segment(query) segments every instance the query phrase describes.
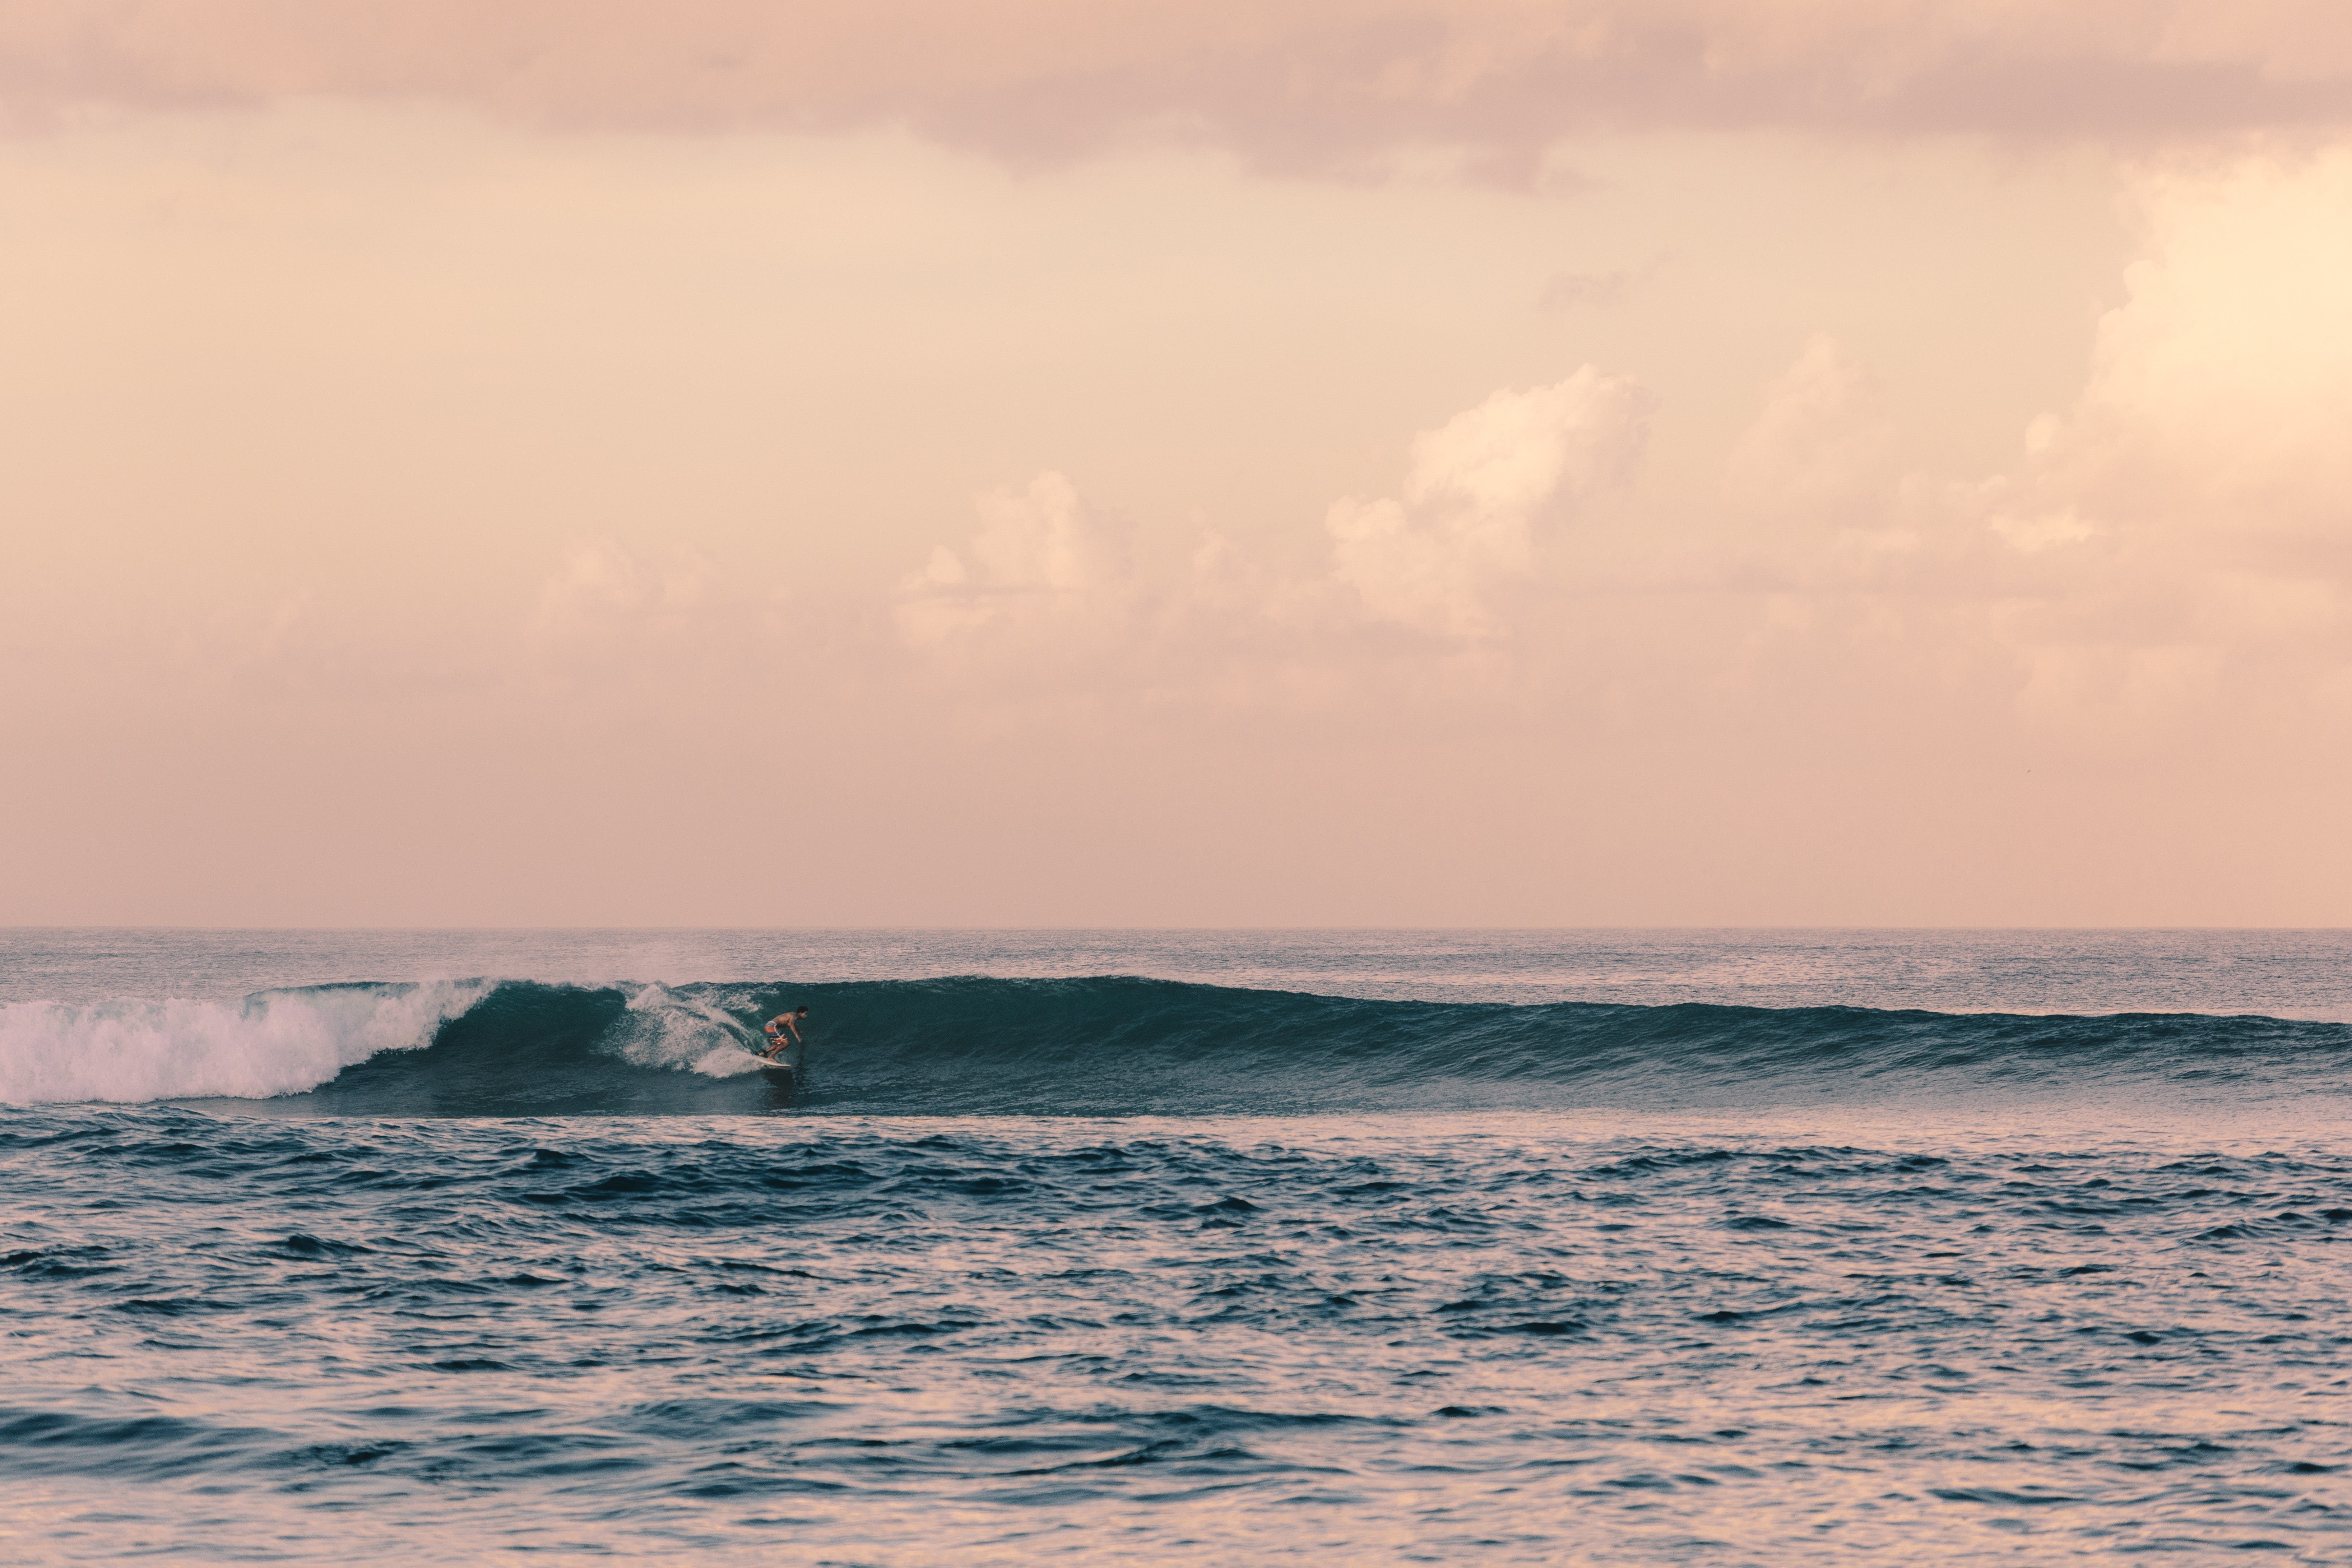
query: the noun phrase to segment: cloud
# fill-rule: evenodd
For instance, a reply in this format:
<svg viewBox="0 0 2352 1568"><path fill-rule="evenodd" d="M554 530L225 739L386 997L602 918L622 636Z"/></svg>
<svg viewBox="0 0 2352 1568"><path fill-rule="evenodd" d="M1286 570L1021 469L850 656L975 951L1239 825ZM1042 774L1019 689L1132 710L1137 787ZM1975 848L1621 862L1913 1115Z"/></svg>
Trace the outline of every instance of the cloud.
<svg viewBox="0 0 2352 1568"><path fill-rule="evenodd" d="M2294 747L2352 719L2352 307L2336 280L2352 266L2352 152L2286 160L2253 157L2212 168L2149 164L2134 180L2149 248L2126 274L2127 298L2101 319L2087 382L2069 407L2031 422L2011 471L1966 479L1894 471L1887 426L1873 379L1827 338L1816 338L1767 390L1760 414L1727 464L1726 503L1742 521L1746 564L1775 606L1748 652L1761 679L1791 679L1803 660L1867 660L1925 690L1955 669L2003 700L2025 731L2073 749L2149 757L2231 733Z"/></svg>
<svg viewBox="0 0 2352 1568"><path fill-rule="evenodd" d="M1339 722L1403 704L1488 704L1507 688L1517 657L1505 646L1531 598L1543 594L1546 549L1625 487L1640 463L1654 398L1636 384L1589 365L1553 385L1503 391L1413 439L1400 496L1335 501L1325 519L1329 566L1320 574L1284 575L1215 531L1203 531L1179 567L1142 570L1129 529L1088 502L1066 475L1043 472L1024 490L1000 489L976 498L981 530L961 547L940 546L901 587L893 614L901 644L923 669L980 709L1158 712L1277 713Z"/></svg>
<svg viewBox="0 0 2352 1568"><path fill-rule="evenodd" d="M1549 279L1538 298L1538 307L1548 310L1586 307L1607 309L1615 307L1654 280L1664 269L1667 258L1657 256L1639 268L1558 273Z"/></svg>
<svg viewBox="0 0 2352 1568"><path fill-rule="evenodd" d="M1880 520L1893 432L1879 386L1865 368L1846 356L1834 339L1817 333L1786 372L1766 384L1760 414L1730 453L1725 479L1734 509L1815 534L1867 526Z"/></svg>
<svg viewBox="0 0 2352 1568"><path fill-rule="evenodd" d="M709 563L689 555L666 569L636 556L613 540L577 540L567 549L562 568L542 585L539 621L542 634L551 637L592 637L607 626L690 615L712 595Z"/></svg>
<svg viewBox="0 0 2352 1568"><path fill-rule="evenodd" d="M296 7L262 0L21 0L0 12L0 103L22 124L107 107L188 110L323 96L450 101L545 125L614 129L829 131L893 123L1016 159L1070 157L1141 132L1174 133L1234 147L1263 164L1329 170L1413 145L1477 150L1490 176L1534 178L1546 144L1594 129L1787 129L1875 135L1943 134L2141 140L2352 121L2352 26L2325 0L2254 0L2223 8L2155 0L2093 0L2060 8L1982 0L1758 5L1740 0L1572 0L1535 7L1512 0L1209 0L1179 8L1131 0L1020 0L982 7L921 0L782 8L758 0L686 0L654 7L607 0L327 0Z"/></svg>
<svg viewBox="0 0 2352 1568"><path fill-rule="evenodd" d="M1176 704L1211 702L1227 668L1261 668L1269 662L1263 647L1278 621L1273 598L1215 534L1205 535L1186 569L1150 574L1138 570L1131 525L1089 502L1066 475L1045 470L1023 489L999 489L974 498L981 528L960 547L937 546L919 572L902 582L890 612L899 645L923 679L977 718L1138 715Z"/></svg>
<svg viewBox="0 0 2352 1568"><path fill-rule="evenodd" d="M2352 300L2340 281L2352 265L2352 151L2340 148L2305 160L2250 159L2221 170L2154 167L2137 176L2136 196L2152 237L2148 254L2126 272L2127 302L2102 318L2090 379L2075 408L2041 431L2042 462L2106 507L2162 526L2219 537L2259 536L2325 552L2339 566L2352 518L2344 498L2352 492L2352 445L2341 437L2352 408Z"/></svg>
<svg viewBox="0 0 2352 1568"><path fill-rule="evenodd" d="M1814 336L1760 389L1755 419L1722 456L1717 485L1635 487L1656 399L1637 383L1589 365L1552 385L1503 390L1415 437L1395 493L1336 500L1323 519L1323 565L1277 572L1255 541L1211 538L1180 567L1147 567L1058 475L983 500L978 538L936 556L898 609L905 645L984 701L1013 689L1087 690L1103 708L1188 702L1203 712L1278 711L1342 723L1411 713L1508 728L1534 718L1693 726L1775 720L1790 734L1843 714L1865 734L2030 746L2143 763L2242 742L2251 754L2323 741L2352 715L2352 307L2337 281L2352 266L2352 152L2189 169L2152 163L2135 177L2148 249L2099 326L2091 370L2077 397L2028 425L2005 471L1953 475L1905 469L1879 380L1833 338Z"/></svg>
<svg viewBox="0 0 2352 1568"><path fill-rule="evenodd" d="M19 510L94 539L87 597L39 562L6 583L6 688L39 816L74 826L31 888L86 889L110 835L161 864L194 845L227 844L339 867L331 884L467 877L549 887L548 904L458 906L507 918L645 918L597 896L623 859L750 881L751 846L785 845L765 867L815 868L783 887L933 887L959 863L983 891L966 903L809 904L804 918L1074 918L1066 902L988 903L1038 866L1099 860L1119 882L1154 889L1190 874L1339 889L1326 904L1194 903L1212 918L1643 919L2342 919L2341 780L2352 723L2352 149L2286 158L2149 159L2131 175L2143 247L2075 390L2030 419L2004 460L1924 469L1886 430L1890 407L1948 405L1842 342L1790 331L1743 437L1703 447L1687 412L1734 355L1644 364L1662 402L1600 369L1462 399L1332 523L1333 480L1256 532L1147 526L1223 493L1214 432L1189 434L1207 477L1160 493L1087 493L1081 468L996 491L905 557L903 593L861 594L836 577L782 601L774 541L677 492L625 526L643 558L607 542L498 567L446 532L361 561L371 593L309 585L293 529L268 535L291 563L265 585L175 587L178 556L131 573L123 540L34 496ZM1433 906L1352 874L1485 866L1454 905ZM189 862L177 918L222 918L219 889L243 871L226 857ZM774 535L897 514L846 502L766 515ZM1299 442L1411 437L1350 423L1353 401L1301 418ZM1492 901L1513 880L1603 889L1587 901ZM808 603L857 623L835 642L803 638ZM484 489L463 515L500 527L508 492ZM766 424L782 444L827 441L835 426ZM971 745L971 713L1004 718L1002 746ZM707 562L643 542L675 533L708 541ZM349 833L359 819L391 825L373 849ZM637 853L583 857L611 831ZM450 918L421 890L406 919ZM1744 876L1752 900L1708 903ZM182 762L153 794L158 752Z"/></svg>
<svg viewBox="0 0 2352 1568"><path fill-rule="evenodd" d="M1519 392L1505 390L1413 440L1402 499L1342 500L1331 508L1325 525L1334 542L1336 574L1379 617L1443 636L1492 636L1504 628L1495 595L1534 573L1538 543L1570 521L1581 505L1626 481L1640 459L1654 399L1636 384L1588 364L1558 384Z"/></svg>
<svg viewBox="0 0 2352 1568"><path fill-rule="evenodd" d="M2050 595L2018 640L2032 672L2030 699L2049 713L2080 713L2100 704L2142 715L2200 716L2223 726L2263 714L2284 731L2352 718L2352 456L2341 433L2352 425L2352 309L2338 281L2352 263L2352 153L2342 151L2289 163L2254 158L2220 170L2147 169L2137 191L2153 238L2149 254L2127 274L2128 300L2102 318L2089 381L2072 408L2034 426L2028 460L2007 509L1990 521L2013 550L2048 565Z"/></svg>
<svg viewBox="0 0 2352 1568"><path fill-rule="evenodd" d="M730 581L711 560L693 550L673 550L659 560L646 559L608 537L572 541L556 569L540 586L536 611L519 629L521 658L509 664L534 692L563 691L592 700L630 690L666 701L687 689L712 692L758 689L804 670L826 630L794 613L777 584Z"/></svg>
<svg viewBox="0 0 2352 1568"><path fill-rule="evenodd" d="M1129 531L1091 508L1066 476L1052 471L1038 474L1024 492L1001 489L975 498L983 526L961 553L943 545L934 549L922 573L905 584L895 614L901 635L910 646L928 649L971 648L982 642L1001 650L1045 637L1066 638L1130 619L1135 609Z"/></svg>

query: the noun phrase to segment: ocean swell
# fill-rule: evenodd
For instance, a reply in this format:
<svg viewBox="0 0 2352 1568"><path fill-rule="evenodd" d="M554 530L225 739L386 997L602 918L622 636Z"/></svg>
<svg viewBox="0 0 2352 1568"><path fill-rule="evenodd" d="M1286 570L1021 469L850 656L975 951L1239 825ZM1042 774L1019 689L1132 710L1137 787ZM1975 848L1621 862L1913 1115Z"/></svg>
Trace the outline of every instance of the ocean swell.
<svg viewBox="0 0 2352 1568"><path fill-rule="evenodd" d="M329 986L259 994L240 1003L129 1002L86 1008L38 1002L0 1008L0 1100L26 1102L229 1100L273 1113L455 1116L805 1111L913 1115L1202 1114L1597 1107L1684 1109L1965 1095L2075 1093L2132 1087L2174 1099L2242 1099L2342 1090L2352 1026L2169 1013L2079 1017L1814 1007L1380 1002L1123 977L1055 980L952 979L801 985L763 983L589 986L480 981ZM759 1071L760 1020L795 1002L812 1007L809 1042L788 1074Z"/></svg>

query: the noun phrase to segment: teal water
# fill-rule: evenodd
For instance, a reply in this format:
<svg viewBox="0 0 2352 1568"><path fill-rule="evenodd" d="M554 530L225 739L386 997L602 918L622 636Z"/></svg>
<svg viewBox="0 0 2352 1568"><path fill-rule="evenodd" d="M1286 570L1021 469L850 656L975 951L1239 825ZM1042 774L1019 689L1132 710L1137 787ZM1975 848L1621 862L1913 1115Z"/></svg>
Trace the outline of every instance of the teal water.
<svg viewBox="0 0 2352 1568"><path fill-rule="evenodd" d="M852 1563L1420 1561L1771 1563L1831 1557L2034 1563L2158 1552L2343 1561L2352 1162L2346 1159L2347 939L2339 933L43 933L0 934L0 1550L9 1561L471 1562L504 1555ZM808 1000L814 1028L789 1079L746 1069L741 1041L789 1000Z"/></svg>

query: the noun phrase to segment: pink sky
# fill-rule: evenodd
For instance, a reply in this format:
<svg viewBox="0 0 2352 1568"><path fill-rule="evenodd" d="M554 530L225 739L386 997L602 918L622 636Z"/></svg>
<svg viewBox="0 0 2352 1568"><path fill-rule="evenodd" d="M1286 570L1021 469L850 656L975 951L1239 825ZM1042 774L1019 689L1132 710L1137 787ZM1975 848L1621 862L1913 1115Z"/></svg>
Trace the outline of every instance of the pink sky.
<svg viewBox="0 0 2352 1568"><path fill-rule="evenodd" d="M2352 26L2337 5L1574 4L928 6L118 4L0 8L0 698L1 922L793 924L2341 924L2352 920Z"/></svg>

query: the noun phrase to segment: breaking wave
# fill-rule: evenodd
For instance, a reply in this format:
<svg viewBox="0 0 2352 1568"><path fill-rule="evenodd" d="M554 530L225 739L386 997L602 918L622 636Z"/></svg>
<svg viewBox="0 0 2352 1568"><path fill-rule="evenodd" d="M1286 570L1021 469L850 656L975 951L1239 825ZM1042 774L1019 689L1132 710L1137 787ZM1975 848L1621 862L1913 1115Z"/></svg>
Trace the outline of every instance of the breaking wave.
<svg viewBox="0 0 2352 1568"><path fill-rule="evenodd" d="M92 1100L131 1102L202 1096L267 1098L307 1090L383 1052L427 1048L444 1024L466 1015L493 989L489 982L320 986L255 994L240 1003L128 1000L90 1005L35 1002L0 1005L0 1101L21 1103Z"/></svg>
<svg viewBox="0 0 2352 1568"><path fill-rule="evenodd" d="M790 986L771 983L583 986L488 980L334 985L262 993L236 1004L146 1000L85 1007L37 1002L0 1007L0 1100L15 1103L222 1100L271 1113L375 1116L477 1116L800 1111L890 1114L1205 1114L1599 1107L1672 1109L1894 1099L1916 1094L2053 1093L2128 1087L2193 1100L2343 1091L2352 1026L2248 1016L2140 1014L2077 1017L1812 1007L1379 1002L1122 977L1060 980L951 979ZM762 1018L799 1002L812 1007L810 1038L784 1072L763 1071L752 1056Z"/></svg>

